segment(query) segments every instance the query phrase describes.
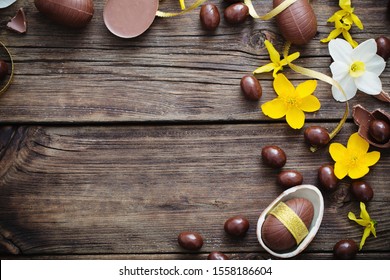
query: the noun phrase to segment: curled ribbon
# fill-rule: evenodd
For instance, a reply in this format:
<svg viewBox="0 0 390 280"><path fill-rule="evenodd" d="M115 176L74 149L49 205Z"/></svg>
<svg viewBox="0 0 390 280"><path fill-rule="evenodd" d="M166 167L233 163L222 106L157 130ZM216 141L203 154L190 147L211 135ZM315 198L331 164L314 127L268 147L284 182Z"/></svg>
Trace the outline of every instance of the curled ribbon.
<svg viewBox="0 0 390 280"><path fill-rule="evenodd" d="M288 60L288 56L289 50L291 46L291 42L287 42L284 48L283 55L286 59L289 66L292 70L303 75L316 79L320 80L338 88L345 98L346 95L343 89L337 81L330 77L320 72L299 66L292 63ZM342 128L342 127L346 121L349 114L349 104L347 100L346 102L345 110L342 118L336 127L333 131L329 133L330 139L333 139ZM314 153L318 148L316 147L311 147L310 150Z"/></svg>
<svg viewBox="0 0 390 280"><path fill-rule="evenodd" d="M163 12L158 10L156 14L156 16L161 17L173 17L178 16L184 14L193 10L205 2L207 0L198 0L190 6L187 9L184 2L184 0L180 0L180 4L182 11L178 12Z"/></svg>
<svg viewBox="0 0 390 280"><path fill-rule="evenodd" d="M1 95L8 89L12 82L14 74L14 62L12 56L10 52L4 44L0 41L0 44L7 53L10 59L11 65L11 71L10 76L4 87L0 89L0 95Z"/></svg>
<svg viewBox="0 0 390 280"><path fill-rule="evenodd" d="M306 226L300 217L289 207L283 202L279 202L277 206L275 208L271 210L270 214L276 217L288 230L293 236L296 241L297 245L301 243L304 238L309 234L308 230Z"/></svg>
<svg viewBox="0 0 390 280"><path fill-rule="evenodd" d="M272 10L263 16L259 16L256 11L253 5L251 0L245 0L244 3L248 6L249 10L249 13L252 17L257 19L268 20L276 16L283 11L296 2L298 0L286 0L281 3L276 7Z"/></svg>

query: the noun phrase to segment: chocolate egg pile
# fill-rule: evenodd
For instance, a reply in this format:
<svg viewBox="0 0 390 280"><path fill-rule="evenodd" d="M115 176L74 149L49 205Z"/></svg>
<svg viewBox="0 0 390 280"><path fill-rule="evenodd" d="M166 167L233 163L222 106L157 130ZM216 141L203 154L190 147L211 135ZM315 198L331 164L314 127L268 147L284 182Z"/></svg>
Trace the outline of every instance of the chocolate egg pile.
<svg viewBox="0 0 390 280"><path fill-rule="evenodd" d="M304 198L294 198L287 201L282 204L280 203L269 213L264 222L261 229L261 235L264 242L268 247L274 251L279 252L290 250L301 242L307 234L313 219L314 211L312 203L308 200ZM306 232L302 232L302 223L303 223L306 228ZM288 211L286 205L289 209ZM283 205L283 207L279 206Z"/></svg>

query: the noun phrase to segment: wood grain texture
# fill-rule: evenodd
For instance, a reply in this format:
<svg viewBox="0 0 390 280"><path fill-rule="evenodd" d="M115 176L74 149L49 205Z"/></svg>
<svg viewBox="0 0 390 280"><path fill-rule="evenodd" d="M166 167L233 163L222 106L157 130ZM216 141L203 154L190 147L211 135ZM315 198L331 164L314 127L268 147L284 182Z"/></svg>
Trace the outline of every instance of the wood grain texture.
<svg viewBox="0 0 390 280"><path fill-rule="evenodd" d="M325 162L332 162L326 148L314 154L309 152L300 134L286 133L287 125L264 125L142 126L42 127L17 127L9 134L8 146L0 162L0 233L3 252L27 255L81 255L128 254L132 255L143 254L183 254L188 253L177 245L176 238L181 231L190 230L197 231L203 235L205 242L200 254L216 250L236 254L258 254L267 257L257 241L255 231L257 219L263 209L283 190L275 184L277 172L263 165L259 157L262 146L270 144L280 145L287 153L288 159L285 169L296 169L304 175L304 183L317 184L316 169ZM308 254L330 252L337 241L344 238L352 238L358 242L362 234L362 228L347 219L349 210L359 214L358 202L351 198L348 191L349 180L343 180L339 190L325 197L326 208L322 225L315 239L307 249ZM367 205L371 216L378 221L377 238L370 237L364 248L364 252L379 252L381 257L390 258L390 210L388 206L390 198L386 173L390 166L388 150L382 152L382 158L365 179L372 183L375 192L374 199ZM246 237L241 239L231 238L224 233L223 226L225 219L240 213L249 219L251 226ZM338 137L338 141L344 143L356 126L349 123Z"/></svg>
<svg viewBox="0 0 390 280"><path fill-rule="evenodd" d="M15 62L15 79L8 91L0 97L0 257L5 258L60 259L204 259L210 251L221 251L236 259L262 259L271 257L259 245L255 232L257 219L263 209L283 190L275 184L278 171L264 166L260 159L261 148L268 144L280 145L287 153L288 159L285 169L295 169L303 174L305 183L317 185L317 168L324 163L333 163L326 148L312 154L304 143L302 130L291 130L283 120L271 121L260 112L259 105L274 98L271 73L258 76L263 87L263 97L258 103L245 100L240 91L240 78L270 61L264 45L265 39L271 40L280 51L284 43L274 21L248 21L239 26L228 25L223 18L215 33L210 33L201 29L198 10L177 18L165 19L157 18L148 31L138 38L126 40L115 37L104 27L102 14L105 1L94 1L95 14L85 29L76 30L56 25L37 11L32 1L20 0L8 8L0 10L0 38L13 54ZM359 242L364 229L347 219L349 210L359 215L358 204L348 192L350 181L345 178L336 192L324 195L326 208L323 223L315 239L299 259L331 259L333 245L341 239L350 238ZM377 238L370 237L357 259L390 259L390 195L387 175L390 165L389 151L382 150L381 159L365 178L374 187L374 199L367 205L371 216L378 221ZM291 48L302 53L297 64L328 74L331 61L326 45L318 41L328 35L333 26L325 21L339 8L337 2L312 0L312 4L318 20L318 34L307 46ZM353 6L366 28L362 31L354 27L351 32L358 42L381 35L390 36L389 21L385 14L386 0L356 2ZM333 101L329 85L320 82L315 94L321 101L321 111L307 115L307 125L320 124L332 131L344 112L344 104ZM245 215L252 225L243 239L233 239L224 233L223 226L226 219L237 214ZM177 235L183 230L194 230L202 234L205 241L202 250L196 253L186 252L176 244ZM28 34L20 35L5 29L6 25L20 7L24 8L28 23ZM362 104L370 111L378 108L389 110L388 105L360 92L349 105ZM344 144L357 128L350 119L335 140ZM178 0L164 0L159 7L165 11L179 10ZM307 79L285 68L284 72L296 85ZM389 63L381 76L385 91L390 91ZM272 9L272 1L254 1L258 11ZM226 4L221 1L210 0L219 7L221 13ZM0 58L7 56L0 49Z"/></svg>
<svg viewBox="0 0 390 280"><path fill-rule="evenodd" d="M57 25L42 16L31 1L21 0L17 4L0 11L0 38L9 47L15 58L15 79L11 88L0 100L0 123L33 122L131 122L154 121L212 121L233 120L238 121L269 120L258 110L258 103L246 101L241 94L239 83L241 78L258 67L269 62L268 54L264 46L264 39L270 39L280 51L284 43L274 21L256 21L249 19L242 25L232 27L222 19L219 28L212 34L201 29L198 10L177 18L157 18L149 30L140 37L128 40L117 38L104 27L102 13L105 1L95 1L95 15L86 29L75 30ZM334 1L311 1L318 19L318 35L306 46L292 49L301 51L301 57L296 63L328 74L331 61L326 45L319 42L320 38L325 38L334 27L325 21L339 8ZM390 36L389 22L386 18L386 0L353 3L365 27L363 31L355 27L350 31L358 42L381 35ZM328 119L336 120L342 116L343 106L331 99L330 85L320 82L316 94L322 102L322 109L314 114L307 114L311 120ZM22 5L28 18L28 31L26 35L14 34L5 28L6 23ZM271 74L258 75L263 87L263 97L260 102L264 102L274 98ZM363 103L371 110L381 105L380 101L364 94L359 94L350 104ZM160 5L161 10L170 11L180 9L176 0L165 0ZM285 73L297 84L307 79L286 69ZM390 90L390 75L387 67L382 76L384 89ZM257 1L258 10L272 8L272 2ZM222 10L226 5L216 0L212 1Z"/></svg>

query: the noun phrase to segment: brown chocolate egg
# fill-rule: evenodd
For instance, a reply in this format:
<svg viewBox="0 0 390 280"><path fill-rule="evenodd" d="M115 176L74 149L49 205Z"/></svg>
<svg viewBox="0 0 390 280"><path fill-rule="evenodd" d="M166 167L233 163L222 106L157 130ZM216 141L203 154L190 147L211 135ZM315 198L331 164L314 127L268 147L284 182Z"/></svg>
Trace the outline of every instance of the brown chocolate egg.
<svg viewBox="0 0 390 280"><path fill-rule="evenodd" d="M94 7L93 0L49 0L51 1L43 0L34 0L34 4L39 11L53 21L62 25L74 28L80 28L85 26L89 23L93 16L94 12Z"/></svg>
<svg viewBox="0 0 390 280"><path fill-rule="evenodd" d="M297 1L284 10L280 14L276 16L276 21L280 31L284 38L294 44L299 45L303 45L307 43L316 35L317 31L317 20L315 14L309 1L305 0L297 0ZM273 0L273 4L274 8L280 4L285 0Z"/></svg>
<svg viewBox="0 0 390 280"><path fill-rule="evenodd" d="M267 216L262 226L261 231L261 235L264 242L271 250L278 252L289 250L298 245L293 235L280 220L273 215L271 211ZM284 202L289 208L295 212L305 225L308 231L312 222L314 214L314 208L312 203L308 200L304 198L293 198L289 200Z"/></svg>
<svg viewBox="0 0 390 280"><path fill-rule="evenodd" d="M367 141L371 145L380 148L390 148L390 139L389 135L390 119L390 114L386 111L381 109L377 109L372 112L370 112L360 105L355 105L352 113L354 121L359 127L358 131L359 135Z"/></svg>

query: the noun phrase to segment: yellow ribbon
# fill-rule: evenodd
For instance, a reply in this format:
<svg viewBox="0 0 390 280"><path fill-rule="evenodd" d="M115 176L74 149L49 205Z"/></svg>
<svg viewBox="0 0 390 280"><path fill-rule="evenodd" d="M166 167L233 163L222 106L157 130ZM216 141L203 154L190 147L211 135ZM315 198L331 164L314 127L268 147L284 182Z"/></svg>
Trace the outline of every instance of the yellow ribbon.
<svg viewBox="0 0 390 280"><path fill-rule="evenodd" d="M7 82L4 87L0 89L0 95L1 95L8 89L12 82L14 74L14 62L12 56L10 52L4 44L0 41L0 44L4 49L7 53L10 59L11 65L11 71L10 76Z"/></svg>
<svg viewBox="0 0 390 280"><path fill-rule="evenodd" d="M173 17L178 16L184 14L193 10L205 2L207 0L198 0L190 6L187 8L185 7L184 0L180 0L182 11L178 12L163 12L158 10L156 14L156 16L161 17ZM183 8L184 6L184 10Z"/></svg>
<svg viewBox="0 0 390 280"><path fill-rule="evenodd" d="M299 66L292 63L288 60L288 56L289 50L291 46L291 42L287 42L284 48L283 55L285 57L288 64L291 69L296 72L306 76L320 80L329 84L336 87L344 96L347 99L346 95L343 89L337 81L330 77L320 72ZM336 127L333 131L329 133L330 140L334 138L341 129L346 121L349 114L349 104L347 100L344 114L342 118ZM318 148L316 147L311 147L310 150L314 153Z"/></svg>
<svg viewBox="0 0 390 280"><path fill-rule="evenodd" d="M270 211L270 213L278 219L289 231L293 236L296 241L297 245L301 243L301 242L308 234L309 233L307 228L300 217L289 207L283 202L279 202L277 206Z"/></svg>
<svg viewBox="0 0 390 280"><path fill-rule="evenodd" d="M284 1L272 10L263 16L259 16L256 11L253 5L251 0L245 0L244 3L248 6L249 10L249 13L252 17L257 19L268 20L276 16L297 1L298 0L286 0Z"/></svg>

